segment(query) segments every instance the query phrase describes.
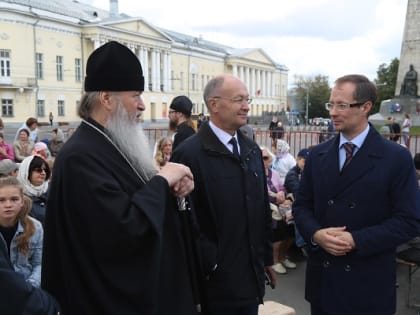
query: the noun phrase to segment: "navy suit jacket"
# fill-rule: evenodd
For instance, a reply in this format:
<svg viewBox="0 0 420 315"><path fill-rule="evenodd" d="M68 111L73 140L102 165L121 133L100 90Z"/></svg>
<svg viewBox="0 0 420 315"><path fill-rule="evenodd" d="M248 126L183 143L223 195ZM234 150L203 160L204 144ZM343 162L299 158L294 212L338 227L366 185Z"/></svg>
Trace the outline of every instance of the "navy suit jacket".
<svg viewBox="0 0 420 315"><path fill-rule="evenodd" d="M44 291L39 288L34 287L29 283L25 279L22 275L15 271L10 261L6 244L0 232L0 314L15 315L53 315L58 314L58 306L54 298Z"/></svg>
<svg viewBox="0 0 420 315"><path fill-rule="evenodd" d="M293 206L293 214L299 231L309 244L314 233L320 228L345 226L352 235L356 245L356 249L344 256L337 257L329 254L320 247L314 245L307 262L305 298L311 303L333 314L382 314L394 314L396 306L396 294L395 289L396 275L395 251L397 246L420 234L420 195L411 153L406 148L385 139L371 126L365 141L348 166L340 174L338 154L339 136L336 137L313 148L306 162L296 200Z"/></svg>

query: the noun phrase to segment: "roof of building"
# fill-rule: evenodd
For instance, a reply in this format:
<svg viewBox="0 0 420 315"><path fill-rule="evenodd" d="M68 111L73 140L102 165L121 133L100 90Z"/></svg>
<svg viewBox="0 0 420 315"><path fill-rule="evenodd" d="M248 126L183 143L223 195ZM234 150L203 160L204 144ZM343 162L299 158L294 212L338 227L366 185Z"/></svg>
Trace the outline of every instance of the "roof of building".
<svg viewBox="0 0 420 315"><path fill-rule="evenodd" d="M114 16L107 10L100 9L86 3L81 0L0 0L0 2L7 3L13 5L20 5L57 14L79 20L79 24L85 25L109 23L124 20L132 20L136 18L123 13L119 13ZM191 48L195 47L232 57L240 57L248 53L259 49L279 70L288 71L288 69L285 65L277 64L262 50L258 48L236 48L206 40L201 37L197 37L184 34L174 31L161 28L155 26L155 28L163 33L175 42Z"/></svg>

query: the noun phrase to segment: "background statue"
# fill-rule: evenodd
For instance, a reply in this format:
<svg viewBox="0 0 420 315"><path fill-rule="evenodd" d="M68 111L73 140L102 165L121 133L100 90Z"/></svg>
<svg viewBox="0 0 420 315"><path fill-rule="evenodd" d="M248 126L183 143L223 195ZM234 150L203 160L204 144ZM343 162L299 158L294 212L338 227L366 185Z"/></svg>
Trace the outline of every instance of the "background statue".
<svg viewBox="0 0 420 315"><path fill-rule="evenodd" d="M401 87L400 95L415 96L417 96L417 73L414 69L414 67L411 63L410 68L410 69L405 75L403 83Z"/></svg>

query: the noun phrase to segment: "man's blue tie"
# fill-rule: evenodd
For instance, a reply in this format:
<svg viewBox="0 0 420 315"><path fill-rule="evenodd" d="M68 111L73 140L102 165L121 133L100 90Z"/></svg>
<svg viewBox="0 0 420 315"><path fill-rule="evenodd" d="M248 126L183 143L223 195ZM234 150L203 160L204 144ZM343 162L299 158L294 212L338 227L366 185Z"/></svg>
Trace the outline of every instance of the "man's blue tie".
<svg viewBox="0 0 420 315"><path fill-rule="evenodd" d="M240 159L240 155L239 154L237 142L235 138L233 137L232 137L229 142L233 147L233 152L232 152L235 158Z"/></svg>

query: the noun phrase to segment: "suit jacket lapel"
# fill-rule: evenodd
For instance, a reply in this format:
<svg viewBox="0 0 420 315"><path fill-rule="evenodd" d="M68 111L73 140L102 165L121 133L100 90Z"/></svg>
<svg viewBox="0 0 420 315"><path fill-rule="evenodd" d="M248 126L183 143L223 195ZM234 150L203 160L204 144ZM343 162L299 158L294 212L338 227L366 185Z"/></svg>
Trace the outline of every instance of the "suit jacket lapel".
<svg viewBox="0 0 420 315"><path fill-rule="evenodd" d="M340 178L339 164L338 155L338 151L339 137L337 136L331 141L330 146L325 148L325 150L320 152L321 166L321 174L326 174L327 176L321 175L321 178L323 187L326 187L325 191L332 192L337 185L337 183ZM328 180L325 179L328 177Z"/></svg>
<svg viewBox="0 0 420 315"><path fill-rule="evenodd" d="M325 156L325 159L323 163L323 174L329 174L330 178L327 184L327 191L331 192L330 197L335 197L347 189L356 181L370 170L375 167L374 160L382 156L382 150L380 149L383 138L371 127L371 128L364 142L342 173L340 174L338 158L338 151L339 139L338 135Z"/></svg>

